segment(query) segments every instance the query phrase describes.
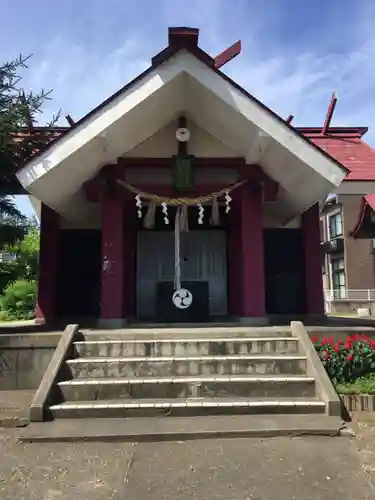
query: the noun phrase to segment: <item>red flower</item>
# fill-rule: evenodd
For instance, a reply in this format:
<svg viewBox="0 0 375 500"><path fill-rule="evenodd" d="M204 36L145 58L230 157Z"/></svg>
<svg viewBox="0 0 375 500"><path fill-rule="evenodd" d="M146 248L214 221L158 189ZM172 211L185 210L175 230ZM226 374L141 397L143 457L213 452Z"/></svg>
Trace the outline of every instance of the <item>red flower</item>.
<svg viewBox="0 0 375 500"><path fill-rule="evenodd" d="M361 339L367 340L367 335L364 333L362 333L361 337L363 338Z"/></svg>
<svg viewBox="0 0 375 500"><path fill-rule="evenodd" d="M336 353L340 351L340 345L339 344L335 346L337 347L334 348L334 350Z"/></svg>
<svg viewBox="0 0 375 500"><path fill-rule="evenodd" d="M360 339L360 335L357 333L355 334L351 337L353 341L355 341Z"/></svg>
<svg viewBox="0 0 375 500"><path fill-rule="evenodd" d="M329 351L327 350L323 352L325 353L324 354L325 360L328 360L330 356Z"/></svg>
<svg viewBox="0 0 375 500"><path fill-rule="evenodd" d="M323 338L321 341L321 345L327 345L329 342L327 338Z"/></svg>
<svg viewBox="0 0 375 500"><path fill-rule="evenodd" d="M353 355L354 357L353 353L350 353L347 358L348 361L352 361L353 359Z"/></svg>
<svg viewBox="0 0 375 500"><path fill-rule="evenodd" d="M343 340L341 339L340 338L337 342L337 345L339 345L343 344Z"/></svg>
<svg viewBox="0 0 375 500"><path fill-rule="evenodd" d="M311 339L312 342L314 343L318 343L319 341L318 337L317 336L313 336Z"/></svg>
<svg viewBox="0 0 375 500"><path fill-rule="evenodd" d="M346 338L346 342L350 342L349 343L353 342L353 341L352 337L348 336Z"/></svg>
<svg viewBox="0 0 375 500"><path fill-rule="evenodd" d="M352 347L352 343L348 341L344 344L345 349L347 349L347 350L351 348Z"/></svg>

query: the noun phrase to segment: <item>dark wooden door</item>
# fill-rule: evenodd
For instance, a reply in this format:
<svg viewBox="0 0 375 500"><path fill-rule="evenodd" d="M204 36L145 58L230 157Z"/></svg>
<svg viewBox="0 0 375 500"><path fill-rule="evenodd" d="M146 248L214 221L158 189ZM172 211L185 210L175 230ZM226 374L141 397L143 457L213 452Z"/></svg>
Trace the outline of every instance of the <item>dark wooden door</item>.
<svg viewBox="0 0 375 500"><path fill-rule="evenodd" d="M302 315L306 313L305 265L304 260L304 253L302 233L300 229L268 229L264 231L265 265L266 305L267 314Z"/></svg>
<svg viewBox="0 0 375 500"><path fill-rule="evenodd" d="M60 262L58 280L58 313L59 317L83 317L96 318L100 316L100 288L101 254L101 235L100 230L60 230L60 245L59 252Z"/></svg>

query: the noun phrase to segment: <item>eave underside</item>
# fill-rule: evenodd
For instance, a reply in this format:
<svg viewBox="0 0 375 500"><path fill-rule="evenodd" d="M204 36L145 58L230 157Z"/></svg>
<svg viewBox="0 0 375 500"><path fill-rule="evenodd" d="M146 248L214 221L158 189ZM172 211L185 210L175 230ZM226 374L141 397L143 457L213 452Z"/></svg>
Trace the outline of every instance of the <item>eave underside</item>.
<svg viewBox="0 0 375 500"><path fill-rule="evenodd" d="M188 54L182 54L167 63L144 82L138 82L137 87L116 102L112 103L97 116L87 123L78 126L21 171L17 176L28 192L54 209L68 219L74 221L84 213L90 211L90 205L86 203L81 188L83 184L94 177L105 164L117 164L119 158L131 154L136 147L156 134L169 123L184 115L187 119L199 125L209 135L232 150L235 156L245 158L246 164L258 164L267 176L281 186L273 208L275 217L285 224L323 198L342 181L346 173L337 163L291 130L241 93L234 87Z"/></svg>

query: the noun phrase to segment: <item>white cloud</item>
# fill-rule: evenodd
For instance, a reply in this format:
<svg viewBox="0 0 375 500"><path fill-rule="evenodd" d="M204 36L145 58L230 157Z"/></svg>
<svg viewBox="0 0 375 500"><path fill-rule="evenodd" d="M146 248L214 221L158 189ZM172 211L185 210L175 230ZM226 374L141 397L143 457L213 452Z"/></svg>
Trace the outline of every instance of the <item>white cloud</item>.
<svg viewBox="0 0 375 500"><path fill-rule="evenodd" d="M357 19L353 19L351 36L351 46L348 52L330 53L324 51L324 40L317 39L315 46L300 46L296 43L292 49L280 43L277 50L268 51L264 48L270 36L262 17L258 16L245 29L242 22L236 32L221 31L225 21L227 3L223 0L191 1L187 10L185 3L178 0L173 2L165 1L160 3L166 8L162 12L164 21L161 33L166 40L166 25L189 25L201 27L201 47L215 55L242 34L244 52L225 68L230 76L281 115L295 114L295 124L315 126L322 124L332 91L337 89L340 101L332 124L371 125L375 114L375 72L372 67L375 56L375 35L372 27L375 22L375 9L370 2L362 2ZM45 45L43 53L37 54L27 72L25 83L36 89L41 87L54 88L53 99L46 107L46 115L61 107L64 114L69 113L77 119L94 107L147 67L152 56L162 48L154 43L154 33L142 33L134 27L128 37L124 37L120 45L113 46L110 51L98 51L97 47L86 46L78 37L71 41L57 37ZM243 2L238 2L238 20L244 6ZM341 34L342 28L333 24L331 30ZM273 24L277 23L278 11L274 11ZM295 36L298 43L298 31Z"/></svg>
<svg viewBox="0 0 375 500"><path fill-rule="evenodd" d="M53 98L46 106L46 116L60 108L77 119L97 105L146 68L152 57L167 44L167 25L200 27L200 46L213 56L238 39L242 39L244 52L224 69L230 76L282 116L295 115L295 124L309 126L322 126L332 91L338 91L339 99L332 125L370 126L367 140L375 146L375 30L375 2L371 0L360 0L354 5L355 15L346 18L350 31L333 16L328 28L302 44L299 28L285 35L283 21L285 14L280 8L264 8L264 1L236 0L233 5L225 0L163 0L158 3L158 13L153 24L153 30L145 31L139 14L139 23L135 23L108 49L96 45L91 47L78 33L68 39L59 32L35 54L25 75L25 85L37 90L42 87L54 89ZM336 40L342 40L342 49ZM270 4L280 7L277 1ZM100 18L96 24L100 28Z"/></svg>

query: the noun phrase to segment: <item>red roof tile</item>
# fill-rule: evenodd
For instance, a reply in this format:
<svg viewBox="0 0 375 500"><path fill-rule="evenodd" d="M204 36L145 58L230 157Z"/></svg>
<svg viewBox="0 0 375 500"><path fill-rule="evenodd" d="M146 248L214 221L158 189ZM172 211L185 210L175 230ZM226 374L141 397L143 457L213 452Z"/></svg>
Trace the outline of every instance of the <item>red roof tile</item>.
<svg viewBox="0 0 375 500"><path fill-rule="evenodd" d="M314 134L313 136L310 136L310 140L346 167L351 172L346 176L345 181L375 181L375 150L373 149L359 137L352 136L348 137L344 135L323 136Z"/></svg>
<svg viewBox="0 0 375 500"><path fill-rule="evenodd" d="M375 210L375 194L369 194L364 197L364 198L368 205L374 210Z"/></svg>

